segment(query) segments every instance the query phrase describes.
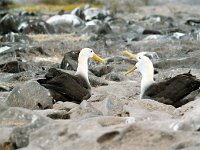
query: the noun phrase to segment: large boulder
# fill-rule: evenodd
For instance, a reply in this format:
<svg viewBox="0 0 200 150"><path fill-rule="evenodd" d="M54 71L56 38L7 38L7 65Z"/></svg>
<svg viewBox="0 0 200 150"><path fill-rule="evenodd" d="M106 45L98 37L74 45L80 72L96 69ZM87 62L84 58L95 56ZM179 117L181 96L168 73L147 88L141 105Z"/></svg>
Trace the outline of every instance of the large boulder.
<svg viewBox="0 0 200 150"><path fill-rule="evenodd" d="M79 56L80 51L71 51L64 54L64 56L63 61L62 59L61 66L60 65L61 69L72 70L76 71L76 70L78 66L78 62L77 64L78 58L78 54Z"/></svg>
<svg viewBox="0 0 200 150"><path fill-rule="evenodd" d="M56 32L53 26L40 19L32 19L34 20L29 20L26 22L21 23L18 28L19 32L21 32L27 34L51 34L56 33Z"/></svg>
<svg viewBox="0 0 200 150"><path fill-rule="evenodd" d="M29 141L29 136L31 132L35 131L45 125L51 122L51 119L49 119L45 117L40 116L38 113L34 113L33 111L22 108L10 107L11 108L2 105L1 103L0 108L0 127L1 125L0 131L1 129L0 148L2 149L6 149L6 148L10 149L14 149L24 147L28 145Z"/></svg>
<svg viewBox="0 0 200 150"><path fill-rule="evenodd" d="M0 30L0 34L6 34L10 32L20 33L18 32L20 32L28 34L29 33L33 33L37 34L41 33L45 34L46 33L55 33L54 27L44 21L40 19L32 19L32 20L25 16L15 15L10 14L6 14L3 18L0 19L0 26L1 26Z"/></svg>
<svg viewBox="0 0 200 150"><path fill-rule="evenodd" d="M39 84L38 82L34 81L29 81L17 86L16 85L8 97L6 103L8 106L15 107L22 107L32 109L43 109L52 108L53 106L53 99L50 95L49 91Z"/></svg>
<svg viewBox="0 0 200 150"><path fill-rule="evenodd" d="M84 21L77 16L72 14L66 14L62 15L56 15L51 17L46 21L49 25L54 26L57 31L58 32L62 33L63 32L70 32L75 31L79 28L83 27L85 25Z"/></svg>
<svg viewBox="0 0 200 150"><path fill-rule="evenodd" d="M17 73L25 71L35 71L37 70L35 66L29 63L18 61L10 61L12 62L3 63L5 64L0 64L0 68L1 72L13 73Z"/></svg>

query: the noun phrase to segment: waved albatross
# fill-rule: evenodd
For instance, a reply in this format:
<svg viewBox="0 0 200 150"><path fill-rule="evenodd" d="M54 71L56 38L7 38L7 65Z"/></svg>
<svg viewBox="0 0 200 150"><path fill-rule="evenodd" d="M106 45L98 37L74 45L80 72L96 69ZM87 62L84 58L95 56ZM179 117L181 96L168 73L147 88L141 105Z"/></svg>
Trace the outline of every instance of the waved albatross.
<svg viewBox="0 0 200 150"><path fill-rule="evenodd" d="M155 82L153 78L154 74L154 68L152 63L150 59L147 57L143 55L135 55L130 53L124 52L127 54L132 58L137 60L137 62L134 67L132 67L128 72L127 70L126 75L130 73L135 70L140 72L142 76L141 85L141 91L140 98L143 99L149 98L169 105L173 105L175 107L179 107L194 99L194 97L189 99L186 98L190 93L199 89L200 85L200 80L198 79L194 76L189 73L180 74L174 77L164 81L157 83Z"/></svg>
<svg viewBox="0 0 200 150"><path fill-rule="evenodd" d="M104 60L95 54L92 49L88 48L85 48L80 51L78 59L78 66L75 75L72 75L62 71L55 68L51 68L45 76L45 79L39 79L38 82L46 88L49 89L50 92L55 101L69 101L77 103L81 103L82 100L86 100L90 98L91 96L91 86L88 77L88 60L89 58L93 58L95 60L103 63L105 61Z"/></svg>

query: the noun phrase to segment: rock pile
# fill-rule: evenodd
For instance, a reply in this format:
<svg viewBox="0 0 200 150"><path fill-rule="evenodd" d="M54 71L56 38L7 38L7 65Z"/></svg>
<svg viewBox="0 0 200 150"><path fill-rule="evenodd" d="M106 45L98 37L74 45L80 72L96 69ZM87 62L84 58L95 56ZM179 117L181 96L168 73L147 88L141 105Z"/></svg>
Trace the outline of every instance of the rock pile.
<svg viewBox="0 0 200 150"><path fill-rule="evenodd" d="M0 15L0 93L0 149L40 150L45 149L53 150L78 149L86 150L91 149L119 149L123 150L128 149L196 149L200 149L200 117L200 90L195 91L198 96L192 101L178 108L160 103L150 99L139 100L141 75L134 73L128 76L124 76L124 72L131 68L136 62L122 55L122 51L127 49L134 53L147 51L155 67L155 80L160 81L188 71L200 78L199 58L200 54L199 29L199 7L186 5L176 6L167 5L163 6L140 7L135 13L120 12L112 13L109 9L84 7L76 9L69 13L50 15L35 13L31 15L4 13ZM84 100L79 104L59 101L55 103L49 91L36 81L42 79L50 68L62 69L72 74L76 71L78 54L83 47L89 47L106 59L104 64L89 62L89 77L92 88L92 95L90 99Z"/></svg>

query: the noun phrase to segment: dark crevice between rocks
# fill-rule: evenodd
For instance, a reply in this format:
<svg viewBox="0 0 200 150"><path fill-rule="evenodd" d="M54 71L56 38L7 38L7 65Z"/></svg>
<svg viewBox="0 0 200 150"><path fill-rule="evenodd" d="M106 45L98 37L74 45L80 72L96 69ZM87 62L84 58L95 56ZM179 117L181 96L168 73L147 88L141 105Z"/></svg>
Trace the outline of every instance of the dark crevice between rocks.
<svg viewBox="0 0 200 150"><path fill-rule="evenodd" d="M56 119L70 119L70 115L69 114L65 114L61 115L56 113L54 114L50 114L46 116L48 117L55 120Z"/></svg>
<svg viewBox="0 0 200 150"><path fill-rule="evenodd" d="M39 102L37 105L41 110L43 108L41 104Z"/></svg>
<svg viewBox="0 0 200 150"><path fill-rule="evenodd" d="M97 142L100 143L104 143L109 141L113 139L118 135L121 133L118 131L111 131L113 132L109 132L104 134L97 139Z"/></svg>

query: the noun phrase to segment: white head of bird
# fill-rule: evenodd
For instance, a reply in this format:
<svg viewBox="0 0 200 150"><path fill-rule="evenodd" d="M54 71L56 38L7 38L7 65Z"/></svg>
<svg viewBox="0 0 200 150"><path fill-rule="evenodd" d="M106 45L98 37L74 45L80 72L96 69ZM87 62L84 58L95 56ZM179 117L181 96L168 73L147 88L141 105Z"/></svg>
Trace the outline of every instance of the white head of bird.
<svg viewBox="0 0 200 150"><path fill-rule="evenodd" d="M148 57L141 55L140 55L136 57L137 62L135 66L129 70L126 74L128 74L133 71L136 70L134 71L138 71L142 74L141 87L141 93L140 97L141 95L141 98L147 88L153 83L154 83L153 74L154 76L154 69L153 65L151 61Z"/></svg>
<svg viewBox="0 0 200 150"><path fill-rule="evenodd" d="M76 75L81 75L83 77L89 82L88 77L88 59L91 58L94 60L104 63L104 60L94 53L92 49L88 48L84 48L80 51L78 59L78 67L76 73Z"/></svg>

